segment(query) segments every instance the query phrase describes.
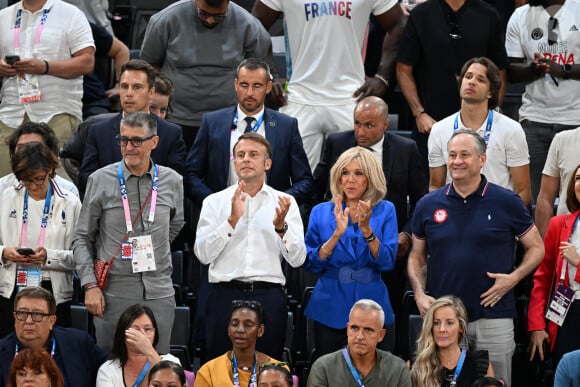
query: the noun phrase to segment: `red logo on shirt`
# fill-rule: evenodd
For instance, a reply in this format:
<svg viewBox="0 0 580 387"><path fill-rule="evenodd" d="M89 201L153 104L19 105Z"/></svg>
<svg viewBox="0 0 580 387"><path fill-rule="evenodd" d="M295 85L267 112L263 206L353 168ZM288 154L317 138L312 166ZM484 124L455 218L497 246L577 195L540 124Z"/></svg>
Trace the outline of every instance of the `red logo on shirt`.
<svg viewBox="0 0 580 387"><path fill-rule="evenodd" d="M446 210L444 209L439 209L435 211L433 217L435 222L440 223L441 223L445 222L448 217L448 214Z"/></svg>

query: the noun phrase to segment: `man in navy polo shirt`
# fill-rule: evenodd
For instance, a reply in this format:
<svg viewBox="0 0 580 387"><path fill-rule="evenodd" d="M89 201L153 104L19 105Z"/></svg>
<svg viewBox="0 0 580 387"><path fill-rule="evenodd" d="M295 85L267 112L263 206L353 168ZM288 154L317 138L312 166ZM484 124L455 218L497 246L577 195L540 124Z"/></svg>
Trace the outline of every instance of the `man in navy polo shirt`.
<svg viewBox="0 0 580 387"><path fill-rule="evenodd" d="M537 267L544 254L543 242L530 214L517 194L487 181L481 172L486 160L486 145L482 137L470 130L458 130L452 136L448 144L448 169L453 182L423 197L418 203L412 220L413 244L408 263L408 273L419 311L424 314L435 298L450 294L460 297L466 305L469 317L468 334L471 349L488 351L495 374L505 379L509 387L511 378L511 360L515 347L513 328L515 305L512 289L521 280ZM522 263L514 270L514 251L517 236L526 250ZM427 248L429 252L429 264L427 269Z"/></svg>

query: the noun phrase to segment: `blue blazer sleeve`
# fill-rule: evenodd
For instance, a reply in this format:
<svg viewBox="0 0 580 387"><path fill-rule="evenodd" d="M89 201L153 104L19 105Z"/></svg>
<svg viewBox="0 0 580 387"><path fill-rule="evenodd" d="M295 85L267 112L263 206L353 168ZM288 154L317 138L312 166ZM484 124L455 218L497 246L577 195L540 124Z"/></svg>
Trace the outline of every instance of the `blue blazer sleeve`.
<svg viewBox="0 0 580 387"><path fill-rule="evenodd" d="M210 154L209 145L209 128L207 115L203 115L201 125L197 134L194 142L187 156L186 165L186 169L184 179L184 185L186 196L190 198L194 203L201 207L203 200L208 196L213 193L209 186L205 183L204 178L207 173L220 173L223 171L208 171Z"/></svg>

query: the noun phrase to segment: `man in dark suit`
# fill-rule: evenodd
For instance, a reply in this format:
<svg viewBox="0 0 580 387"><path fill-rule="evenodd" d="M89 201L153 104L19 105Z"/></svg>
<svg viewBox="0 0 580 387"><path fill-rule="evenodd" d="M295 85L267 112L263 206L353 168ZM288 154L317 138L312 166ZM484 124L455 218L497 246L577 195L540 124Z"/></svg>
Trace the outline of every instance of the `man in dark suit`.
<svg viewBox="0 0 580 387"><path fill-rule="evenodd" d="M186 193L198 207L208 195L220 191L237 182L237 177L233 168L232 148L240 135L248 131L255 132L264 136L272 146L272 168L266 173L266 181L269 186L293 196L300 205L310 200L314 191L312 176L298 129L297 119L264 107L264 101L272 86L269 66L263 60L251 58L242 61L238 67L234 84L238 100L238 105L205 114L202 119L202 123L194 143L188 154L184 182Z"/></svg>
<svg viewBox="0 0 580 387"><path fill-rule="evenodd" d="M87 180L89 175L98 169L114 162L120 161L122 157L116 137L119 133L122 115L137 111L149 112L149 99L155 92L154 85L157 71L144 60L135 59L128 62L122 66L120 80L120 100L123 112L111 118L99 121L92 125L89 130L79 176L79 191L84 194ZM155 116L157 123L157 128L159 139L158 145L152 152L151 157L156 163L173 169L183 175L186 152L180 127Z"/></svg>
<svg viewBox="0 0 580 387"><path fill-rule="evenodd" d="M56 317L56 304L53 295L48 291L39 287L28 287L21 290L16 296L14 312L15 322L15 331L0 340L0 387L4 387L8 381L10 364L18 351L25 349L45 349L55 361L64 377L65 387L87 387L94 386L98 369L107 359L107 353L98 347L88 333L77 329L55 327Z"/></svg>
<svg viewBox="0 0 580 387"><path fill-rule="evenodd" d="M388 106L381 98L371 96L365 98L357 103L354 112L354 130L332 134L327 137L324 144L320 161L314 172L315 183L319 200L330 200L329 179L330 170L340 155L346 150L357 145L370 149L380 159L387 182L387 193L385 198L393 203L396 208L399 236L398 258L406 257L410 250L411 242L411 218L412 212L417 202L427 191L427 180L421 165L418 150L414 141L392 133L388 133ZM405 290L405 270L406 264L405 259L398 259L395 269L391 272L383 273L383 277L388 287L392 305L396 316L401 315L402 296ZM407 203L409 198L409 211Z"/></svg>

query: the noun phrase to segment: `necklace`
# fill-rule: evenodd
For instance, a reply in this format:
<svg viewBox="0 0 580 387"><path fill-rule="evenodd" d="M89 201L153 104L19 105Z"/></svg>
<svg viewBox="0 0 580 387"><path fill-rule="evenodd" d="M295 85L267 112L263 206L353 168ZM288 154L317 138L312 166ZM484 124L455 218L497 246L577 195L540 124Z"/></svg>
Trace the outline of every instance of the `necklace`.
<svg viewBox="0 0 580 387"><path fill-rule="evenodd" d="M240 366L240 368L244 371L249 371L250 369L249 367L245 366Z"/></svg>

